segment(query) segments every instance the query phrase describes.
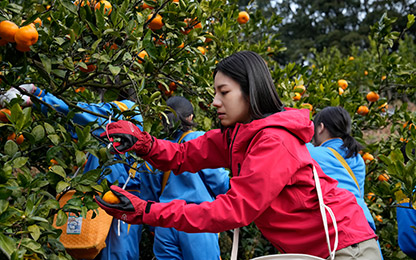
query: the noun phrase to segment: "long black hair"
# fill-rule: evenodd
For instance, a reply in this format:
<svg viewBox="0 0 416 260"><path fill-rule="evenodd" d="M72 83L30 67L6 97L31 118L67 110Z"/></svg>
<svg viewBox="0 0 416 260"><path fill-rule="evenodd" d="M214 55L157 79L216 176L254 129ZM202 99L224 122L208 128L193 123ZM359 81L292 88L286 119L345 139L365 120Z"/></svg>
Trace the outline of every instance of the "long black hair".
<svg viewBox="0 0 416 260"><path fill-rule="evenodd" d="M242 51L233 54L218 63L214 71L213 78L220 71L240 84L243 93L250 103L250 112L252 120L263 118L273 113L280 112L283 110L283 105L276 91L269 69L261 56L254 52L250 51Z"/></svg>
<svg viewBox="0 0 416 260"><path fill-rule="evenodd" d="M192 122L194 121L189 121L185 119L191 115L194 115L194 110L192 105L190 101L183 97L179 96L174 96L169 98L166 102L167 106L173 109L176 112L174 113L171 111L166 112L167 119L163 118L162 122L167 132L171 133L175 130L175 126L179 121L181 125L180 129L186 132L192 128L196 124Z"/></svg>
<svg viewBox="0 0 416 260"><path fill-rule="evenodd" d="M332 138L337 137L343 139L343 147L347 148L348 152L346 158L349 158L356 155L363 147L356 139L351 136L351 118L348 112L344 108L337 106L339 107L327 107L320 111L315 117L313 121L316 129L316 127L323 123L325 128L328 130Z"/></svg>

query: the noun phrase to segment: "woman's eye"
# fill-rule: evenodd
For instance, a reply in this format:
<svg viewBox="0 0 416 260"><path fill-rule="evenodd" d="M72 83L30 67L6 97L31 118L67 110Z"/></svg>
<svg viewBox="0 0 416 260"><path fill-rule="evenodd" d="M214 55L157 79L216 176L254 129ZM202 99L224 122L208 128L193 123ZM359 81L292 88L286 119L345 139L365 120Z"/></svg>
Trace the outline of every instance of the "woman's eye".
<svg viewBox="0 0 416 260"><path fill-rule="evenodd" d="M221 93L222 95L226 95L229 91L222 91Z"/></svg>

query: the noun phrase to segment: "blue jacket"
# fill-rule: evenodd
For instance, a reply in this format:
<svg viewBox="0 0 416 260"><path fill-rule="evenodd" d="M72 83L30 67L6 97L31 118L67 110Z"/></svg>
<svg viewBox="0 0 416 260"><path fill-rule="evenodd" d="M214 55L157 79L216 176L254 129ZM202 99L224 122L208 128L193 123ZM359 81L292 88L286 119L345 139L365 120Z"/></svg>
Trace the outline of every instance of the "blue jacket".
<svg viewBox="0 0 416 260"><path fill-rule="evenodd" d="M328 140L321 144L321 146L315 147L310 143L306 145L313 159L317 161L324 173L338 181L338 187L346 189L353 193L357 200L357 202L363 210L369 224L374 231L376 230L374 220L364 200L364 185L366 168L365 167L365 162L359 154L349 158L345 158L347 154L347 149L342 147L343 143L341 139L336 138ZM359 185L360 190L351 176L334 154L328 147L330 147L337 151L345 159L355 176Z"/></svg>
<svg viewBox="0 0 416 260"><path fill-rule="evenodd" d="M229 188L229 172L222 168L214 169L204 169L197 173L184 172L184 173L177 175L170 173L167 183L162 194L161 194L163 174L165 173L159 170L154 170L152 166L147 163L146 165L147 173L140 175L142 183L140 191L144 199L163 202L168 202L177 199L198 204L205 201L213 201L217 195L226 193ZM189 132L180 142L183 142L194 139L204 134L202 131ZM184 132L179 132L171 142L178 142Z"/></svg>
<svg viewBox="0 0 416 260"><path fill-rule="evenodd" d="M416 227L416 210L412 208L411 204L407 202L402 202L398 205L397 210L398 236L398 243L401 250L411 258L416 259L416 231L414 227Z"/></svg>
<svg viewBox="0 0 416 260"><path fill-rule="evenodd" d="M105 260L110 260L139 259L139 247L142 225L128 225L125 223L120 223L120 236L118 236L118 221L114 219L108 236L106 242L107 247L103 249L96 259ZM77 106L96 113L104 115L112 114L113 106L117 107L121 111L129 109L134 105L134 102L127 100L117 101L109 103L90 104L78 102ZM131 168L124 164L115 164L107 167L111 169L111 173L105 177L110 183L119 182L119 186L123 186L126 182ZM70 109L63 101L51 94L46 92L39 88L37 88L34 94L48 104L54 107L57 111L67 115ZM100 125L108 123L106 119L85 112L80 113L76 113L72 120L79 125L86 125L95 121ZM136 177L129 180L125 189L139 196L140 181L137 172ZM98 158L90 154L84 169L84 172L101 167ZM44 114L47 114L49 108L41 104L41 109ZM141 115L138 114L132 118L139 122L143 121ZM92 133L98 136L105 130L100 128ZM130 166L134 164L133 158L126 159ZM115 160L120 160L121 156L116 156ZM142 130L142 127L139 123L138 127ZM76 136L72 133L75 138Z"/></svg>

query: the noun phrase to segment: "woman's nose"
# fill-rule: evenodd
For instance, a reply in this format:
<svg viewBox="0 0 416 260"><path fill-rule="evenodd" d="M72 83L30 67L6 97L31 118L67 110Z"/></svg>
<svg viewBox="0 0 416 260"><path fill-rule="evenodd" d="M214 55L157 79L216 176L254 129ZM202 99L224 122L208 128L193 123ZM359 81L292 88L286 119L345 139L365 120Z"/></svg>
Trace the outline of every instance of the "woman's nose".
<svg viewBox="0 0 416 260"><path fill-rule="evenodd" d="M215 95L213 100L212 105L213 106L217 108L220 107L221 103L220 101L217 97L217 95Z"/></svg>

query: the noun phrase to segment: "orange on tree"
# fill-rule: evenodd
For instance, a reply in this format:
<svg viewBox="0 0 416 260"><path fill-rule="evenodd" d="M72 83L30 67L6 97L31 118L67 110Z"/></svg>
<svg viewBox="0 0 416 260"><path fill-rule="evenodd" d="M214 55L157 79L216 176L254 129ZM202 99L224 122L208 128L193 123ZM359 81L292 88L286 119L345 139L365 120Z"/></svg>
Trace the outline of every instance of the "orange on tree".
<svg viewBox="0 0 416 260"><path fill-rule="evenodd" d="M86 56L85 60L82 62L86 63L87 65L87 68L80 67L80 70L85 73L89 73L95 70L96 69L96 65L92 64L87 64L90 61L90 56Z"/></svg>
<svg viewBox="0 0 416 260"><path fill-rule="evenodd" d="M301 106L301 108L305 108L311 111L313 111L313 105L312 105L309 103L302 103Z"/></svg>
<svg viewBox="0 0 416 260"><path fill-rule="evenodd" d="M294 90L302 95L305 93L306 89L304 85L297 85L299 86L294 86L293 90L294 88Z"/></svg>
<svg viewBox="0 0 416 260"><path fill-rule="evenodd" d="M184 46L184 42L183 42L176 48L184 48L185 44Z"/></svg>
<svg viewBox="0 0 416 260"><path fill-rule="evenodd" d="M81 92L82 93L87 89L84 87L79 87L76 89L75 90L76 93L80 93Z"/></svg>
<svg viewBox="0 0 416 260"><path fill-rule="evenodd" d="M96 10L100 10L102 4L103 6L104 4L104 14L109 15L112 11L112 7L111 3L105 0L102 0L95 4L95 5L94 9Z"/></svg>
<svg viewBox="0 0 416 260"><path fill-rule="evenodd" d="M380 175L379 174L378 179L380 181L388 181L390 178L388 174L384 173Z"/></svg>
<svg viewBox="0 0 416 260"><path fill-rule="evenodd" d="M237 21L239 24L245 24L249 21L250 17L248 13L245 11L241 11L238 16Z"/></svg>
<svg viewBox="0 0 416 260"><path fill-rule="evenodd" d="M148 56L147 52L144 50L142 50L138 55L138 57L142 58L137 60L139 61L138 62L141 64L143 62L142 59L143 59L144 60L146 56Z"/></svg>
<svg viewBox="0 0 416 260"><path fill-rule="evenodd" d="M58 165L59 164L57 160L53 159L51 159L50 162L52 165Z"/></svg>
<svg viewBox="0 0 416 260"><path fill-rule="evenodd" d="M297 101L301 99L301 94L296 92L294 97L291 98L295 101Z"/></svg>
<svg viewBox="0 0 416 260"><path fill-rule="evenodd" d="M374 160L374 156L371 154L367 152L362 155L363 160L367 163L367 161L372 161Z"/></svg>
<svg viewBox="0 0 416 260"><path fill-rule="evenodd" d="M14 133L10 134L7 138L7 140L11 140L15 141L19 146L22 142L23 144L24 138L24 136L23 135L19 135L16 139L16 135L17 134Z"/></svg>
<svg viewBox="0 0 416 260"><path fill-rule="evenodd" d="M351 55L349 58L350 61L353 61L354 59L353 55L352 57Z"/></svg>
<svg viewBox="0 0 416 260"><path fill-rule="evenodd" d="M370 191L367 195L367 198L371 201L375 201L376 196L375 193L371 192Z"/></svg>
<svg viewBox="0 0 416 260"><path fill-rule="evenodd" d="M364 72L365 77L366 76L368 75L368 71L366 69Z"/></svg>
<svg viewBox="0 0 416 260"><path fill-rule="evenodd" d="M22 45L17 44L16 47L17 50L21 52L26 52L30 51L30 46Z"/></svg>
<svg viewBox="0 0 416 260"><path fill-rule="evenodd" d="M0 122L5 122L5 123L9 122L9 119L8 119L6 114L9 114L7 115L11 116L11 111L8 109L6 108L4 108L0 110Z"/></svg>
<svg viewBox="0 0 416 260"><path fill-rule="evenodd" d="M154 7L147 4L148 3L143 2L142 7L144 9L154 9ZM156 2L156 0L153 0L153 2Z"/></svg>
<svg viewBox="0 0 416 260"><path fill-rule="evenodd" d="M119 198L111 191L107 191L102 198L105 202L112 204L117 204L121 202Z"/></svg>
<svg viewBox="0 0 416 260"><path fill-rule="evenodd" d="M206 37L204 42L207 43L211 42L212 40L213 39L209 36L213 36L214 35L210 32L207 33L210 34Z"/></svg>
<svg viewBox="0 0 416 260"><path fill-rule="evenodd" d="M370 92L366 95L366 99L370 102L375 102L379 100L379 96L376 92L372 91Z"/></svg>
<svg viewBox="0 0 416 260"><path fill-rule="evenodd" d="M339 79L337 83L339 87L341 87L344 91L348 86L348 82L346 80L342 79Z"/></svg>
<svg viewBox="0 0 416 260"><path fill-rule="evenodd" d="M36 25L37 24L40 26L42 26L42 21L38 16L33 22L32 24Z"/></svg>
<svg viewBox="0 0 416 260"><path fill-rule="evenodd" d="M174 91L178 88L177 87L176 83L172 81L169 85L169 89L173 91Z"/></svg>
<svg viewBox="0 0 416 260"><path fill-rule="evenodd" d="M381 215L376 215L376 217L375 217L377 221L382 222L383 222L383 219Z"/></svg>
<svg viewBox="0 0 416 260"><path fill-rule="evenodd" d="M368 114L369 112L369 108L367 106L363 105L362 105L357 109L357 113L364 116Z"/></svg>
<svg viewBox="0 0 416 260"><path fill-rule="evenodd" d="M206 53L206 49L204 47L200 46L197 47L197 48L202 54L203 55L207 54Z"/></svg>
<svg viewBox="0 0 416 260"><path fill-rule="evenodd" d="M15 35L19 28L14 22L9 21L5 20L5 21L0 22L0 38L8 42L15 42L15 38L14 40Z"/></svg>
<svg viewBox="0 0 416 260"><path fill-rule="evenodd" d="M156 16L149 22L148 27L152 30L158 30L162 28L164 24L163 25L162 16L158 14L156 14ZM148 22L153 16L153 14L150 14L147 19Z"/></svg>
<svg viewBox="0 0 416 260"><path fill-rule="evenodd" d="M38 33L35 27L31 25L27 25L18 29L14 37L14 39L17 45L23 46L27 46L28 47L34 44L38 41L38 37L39 37Z"/></svg>
<svg viewBox="0 0 416 260"><path fill-rule="evenodd" d="M383 75L381 78L382 82L383 81L388 77L385 75Z"/></svg>
<svg viewBox="0 0 416 260"><path fill-rule="evenodd" d="M179 3L179 0L172 0L173 3Z"/></svg>

